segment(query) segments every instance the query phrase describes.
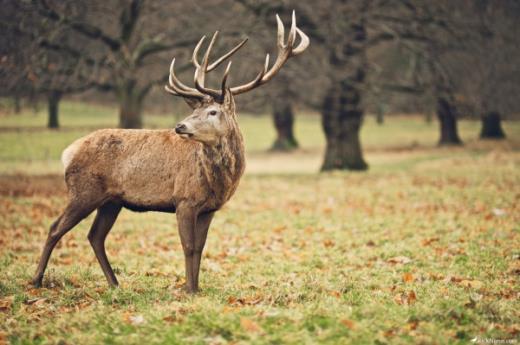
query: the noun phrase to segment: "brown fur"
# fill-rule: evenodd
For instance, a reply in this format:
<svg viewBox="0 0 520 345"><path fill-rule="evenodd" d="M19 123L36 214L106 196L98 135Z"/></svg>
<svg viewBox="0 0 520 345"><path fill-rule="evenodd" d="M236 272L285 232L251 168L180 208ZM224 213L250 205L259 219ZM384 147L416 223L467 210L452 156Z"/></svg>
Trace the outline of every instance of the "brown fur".
<svg viewBox="0 0 520 345"><path fill-rule="evenodd" d="M33 283L37 286L41 285L45 269L53 248L63 235L94 210L99 210L89 235L91 244L110 285L118 284L105 253L104 241L122 207L137 211L155 211L176 212L179 225L179 231L186 259L187 287L189 291L197 291L200 259L213 213L224 205L235 192L245 167L243 139L237 124L233 100L231 95L222 105L207 99L198 103L193 113L183 121L193 130L190 139L184 139L173 130L141 130L107 129L96 131L76 141L64 151L62 158L65 168L65 178L69 195L69 203L64 212L51 227ZM209 110L215 111L217 115L208 115Z"/></svg>

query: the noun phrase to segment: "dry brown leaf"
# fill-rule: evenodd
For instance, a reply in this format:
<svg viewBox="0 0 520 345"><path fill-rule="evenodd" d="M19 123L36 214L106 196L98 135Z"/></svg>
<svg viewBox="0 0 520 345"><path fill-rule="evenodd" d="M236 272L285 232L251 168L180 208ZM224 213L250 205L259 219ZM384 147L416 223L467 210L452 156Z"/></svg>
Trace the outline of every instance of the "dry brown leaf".
<svg viewBox="0 0 520 345"><path fill-rule="evenodd" d="M340 322L345 326L350 329L352 330L355 329L356 326L354 321L347 319L342 319Z"/></svg>
<svg viewBox="0 0 520 345"><path fill-rule="evenodd" d="M337 291L329 291L329 295L334 296L332 297L340 298L341 296L341 292Z"/></svg>
<svg viewBox="0 0 520 345"><path fill-rule="evenodd" d="M440 241L438 237L432 237L434 238L429 238L422 240L421 244L423 245L421 246L428 246L434 242Z"/></svg>
<svg viewBox="0 0 520 345"><path fill-rule="evenodd" d="M408 304L412 304L416 302L417 301L417 297L414 291L412 290L411 289L408 293L407 297L408 303Z"/></svg>
<svg viewBox="0 0 520 345"><path fill-rule="evenodd" d="M30 305L37 306L42 304L48 299L46 298L32 298L34 299L29 299L24 302L26 305Z"/></svg>
<svg viewBox="0 0 520 345"><path fill-rule="evenodd" d="M233 296L230 296L227 301L229 305L236 306L251 305L255 305L259 303L264 299L261 295L253 295L255 296L250 296L242 297L238 298Z"/></svg>
<svg viewBox="0 0 520 345"><path fill-rule="evenodd" d="M331 214L333 210L331 207L324 207L322 210L324 214Z"/></svg>
<svg viewBox="0 0 520 345"><path fill-rule="evenodd" d="M407 264L411 262L413 260L405 256L397 256L395 257L391 258L387 260L388 263L395 264Z"/></svg>
<svg viewBox="0 0 520 345"><path fill-rule="evenodd" d="M331 239L327 239L323 241L324 246L327 248L333 247L335 245L334 241L330 240Z"/></svg>
<svg viewBox="0 0 520 345"><path fill-rule="evenodd" d="M253 332L255 333L261 331L261 328L258 326L259 325L250 319L242 317L240 320L241 327L246 331L249 332Z"/></svg>
<svg viewBox="0 0 520 345"><path fill-rule="evenodd" d="M8 343L8 334L6 332L0 331L0 345L7 345Z"/></svg>
<svg viewBox="0 0 520 345"><path fill-rule="evenodd" d="M177 321L178 319L176 315L174 314L173 314L163 317L163 321L167 322L168 323L173 323Z"/></svg>
<svg viewBox="0 0 520 345"><path fill-rule="evenodd" d="M408 272L405 272L402 277L403 282L408 283L413 282L415 279L414 275Z"/></svg>
<svg viewBox="0 0 520 345"><path fill-rule="evenodd" d="M12 305L14 301L14 296L11 296L0 299L0 312L6 312L11 310Z"/></svg>
<svg viewBox="0 0 520 345"><path fill-rule="evenodd" d="M483 286L483 283L477 280L462 280L461 282L460 280L460 285L464 286L465 287L479 289Z"/></svg>
<svg viewBox="0 0 520 345"><path fill-rule="evenodd" d="M397 304L404 305L409 305L413 304L417 301L417 297L414 291L410 289L410 291L406 293L407 292L400 293L394 296L394 300Z"/></svg>

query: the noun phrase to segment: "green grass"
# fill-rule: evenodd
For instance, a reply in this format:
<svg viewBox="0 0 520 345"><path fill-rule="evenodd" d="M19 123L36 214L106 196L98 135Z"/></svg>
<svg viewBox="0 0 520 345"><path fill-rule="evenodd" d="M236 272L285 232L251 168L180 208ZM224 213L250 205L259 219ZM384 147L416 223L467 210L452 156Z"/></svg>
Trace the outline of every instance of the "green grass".
<svg viewBox="0 0 520 345"><path fill-rule="evenodd" d="M206 344L349 344L469 344L473 338L519 340L520 207L518 189L520 156L513 133L519 133L517 124L507 124L506 131L512 139L502 143L481 143L471 140L478 132L476 123L462 122L461 129L467 148L434 149L437 128L418 119L396 118L379 127L368 120L362 134L371 170L365 173L317 173L323 142L318 119L310 116L297 119L297 135L304 148L293 154L265 154L273 137L268 119L243 116L241 122L248 143L249 169L233 199L215 216L202 262L201 293L191 297L182 291L184 264L174 215L155 213L140 214L123 211L107 241L107 250L121 284L120 289L109 289L86 238L92 215L64 238L52 257L42 290L28 286L50 223L58 216L67 199L59 178L47 180L35 175L58 172L59 151L84 130L0 132L1 172L30 174L28 179L0 177L0 274L0 340L14 344L181 344L185 343ZM404 149L414 141L419 142L419 149ZM91 126L85 117L83 126Z"/></svg>
<svg viewBox="0 0 520 345"><path fill-rule="evenodd" d="M29 109L24 111L19 115L5 115L0 117L0 173L28 173L32 174L51 173L61 173L62 168L59 160L62 150L76 139L98 128L117 126L117 108L74 102L62 102L60 120L62 127L59 131L45 130L46 117L45 108L36 113ZM262 117L246 114L240 115L240 123L244 136L250 165L253 172L318 172L320 164L321 155L325 142L318 114L303 113L296 118L295 131L302 150L291 156L264 155L275 139L274 129L269 117ZM388 117L384 126L377 125L372 117L367 118L361 132L362 144L367 154L368 162L376 167L383 165L385 169L388 164L395 165L396 160L401 162L397 151L411 149L429 149L434 148L438 139L437 123L426 123L422 117ZM481 152L479 145L472 145L476 140L479 128L479 122L466 120L459 123L461 138L470 145L471 152ZM144 118L145 128L171 128L183 115L168 115L146 114ZM520 146L520 122L506 122L504 126L511 143L515 146ZM380 151L394 150L394 156L380 155ZM422 154L417 159L427 159L434 153Z"/></svg>

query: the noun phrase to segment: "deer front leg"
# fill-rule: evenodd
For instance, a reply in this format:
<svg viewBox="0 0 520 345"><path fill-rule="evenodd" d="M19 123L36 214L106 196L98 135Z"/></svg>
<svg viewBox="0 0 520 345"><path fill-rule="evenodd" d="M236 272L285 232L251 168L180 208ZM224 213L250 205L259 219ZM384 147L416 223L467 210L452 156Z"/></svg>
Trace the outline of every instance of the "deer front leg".
<svg viewBox="0 0 520 345"><path fill-rule="evenodd" d="M185 259L186 285L186 290L191 293L196 292L196 285L194 281L193 270L193 262L195 243L195 232L197 217L197 212L191 208L185 207L180 207L176 210L178 226L178 229L184 253Z"/></svg>
<svg viewBox="0 0 520 345"><path fill-rule="evenodd" d="M195 243L194 248L192 272L193 276L195 290L198 290L199 275L201 258L202 254L205 244L209 227L214 215L214 212L207 213L199 214L197 219L195 231Z"/></svg>

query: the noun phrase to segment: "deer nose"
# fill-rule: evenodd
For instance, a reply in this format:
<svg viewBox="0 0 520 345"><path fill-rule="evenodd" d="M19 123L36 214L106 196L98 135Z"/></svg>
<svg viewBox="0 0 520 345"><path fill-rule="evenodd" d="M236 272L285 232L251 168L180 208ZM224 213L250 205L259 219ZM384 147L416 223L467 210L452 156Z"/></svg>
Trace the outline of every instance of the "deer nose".
<svg viewBox="0 0 520 345"><path fill-rule="evenodd" d="M181 123L180 123L178 124L177 124L175 128L175 132L179 134L183 133L187 128L185 124Z"/></svg>

